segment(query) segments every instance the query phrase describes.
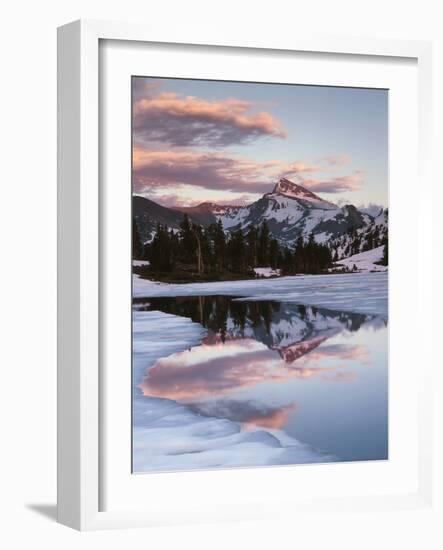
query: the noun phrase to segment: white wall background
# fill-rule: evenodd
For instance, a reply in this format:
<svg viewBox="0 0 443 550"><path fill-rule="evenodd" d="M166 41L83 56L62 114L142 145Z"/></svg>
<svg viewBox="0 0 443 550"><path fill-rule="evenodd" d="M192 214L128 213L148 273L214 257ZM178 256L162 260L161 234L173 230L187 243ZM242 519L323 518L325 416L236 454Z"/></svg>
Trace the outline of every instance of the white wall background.
<svg viewBox="0 0 443 550"><path fill-rule="evenodd" d="M359 515L294 518L292 525L271 522L91 533L77 533L55 523L55 485L56 323L56 27L79 17L169 23L176 25L216 27L243 29L246 34L250 26L258 27L266 34L296 34L298 29L324 33L434 40L435 145L435 186L441 195L442 177L437 165L442 144L443 52L442 15L438 1L398 2L383 0L311 0L304 2L276 0L269 2L229 0L168 0L161 2L135 0L17 1L3 5L1 32L0 136L1 141L0 182L1 265L0 305L2 328L0 372L1 443L0 464L0 545L4 548L95 548L99 545L111 549L138 545L155 549L184 548L296 548L363 549L392 548L442 548L443 523L441 501L433 512L399 512L368 517ZM438 200L433 200L439 236L435 245L442 251ZM436 408L441 417L441 408L438 390ZM436 307L434 329L437 336L438 311ZM437 471L437 482L441 488L441 475Z"/></svg>

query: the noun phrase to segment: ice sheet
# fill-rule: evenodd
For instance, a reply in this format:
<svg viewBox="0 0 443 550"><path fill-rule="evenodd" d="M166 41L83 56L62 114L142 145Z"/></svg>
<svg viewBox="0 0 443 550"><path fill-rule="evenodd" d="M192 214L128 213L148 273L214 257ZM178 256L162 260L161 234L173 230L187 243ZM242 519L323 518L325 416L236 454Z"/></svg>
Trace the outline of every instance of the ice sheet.
<svg viewBox="0 0 443 550"><path fill-rule="evenodd" d="M388 312L388 272L380 273L359 273L320 275L295 276L267 279L255 279L239 281L179 284L171 284L159 283L140 278L135 274L133 281L133 297L189 296L202 295L229 295L251 300L275 300L291 302L344 311L380 315L387 318Z"/></svg>

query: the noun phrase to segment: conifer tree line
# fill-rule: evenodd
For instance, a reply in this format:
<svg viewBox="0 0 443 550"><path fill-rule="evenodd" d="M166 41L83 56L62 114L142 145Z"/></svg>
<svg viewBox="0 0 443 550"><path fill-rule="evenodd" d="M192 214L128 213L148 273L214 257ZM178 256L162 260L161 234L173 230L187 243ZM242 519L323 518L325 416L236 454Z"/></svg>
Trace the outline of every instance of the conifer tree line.
<svg viewBox="0 0 443 550"><path fill-rule="evenodd" d="M178 271L187 271L199 276L205 275L229 273L254 276L254 267L270 267L274 269L280 269L283 274L306 273L319 273L331 265L332 259L330 250L328 246L316 243L312 235L306 242L300 236L292 247L283 247L270 234L268 225L265 220L259 227L252 225L244 232L239 229L226 235L220 220L205 228L198 224L191 222L185 213L179 230L169 228L165 225L157 224L156 234L151 242L145 245L142 244L136 222L133 222L133 258L150 260L150 270L159 273L170 273Z"/></svg>

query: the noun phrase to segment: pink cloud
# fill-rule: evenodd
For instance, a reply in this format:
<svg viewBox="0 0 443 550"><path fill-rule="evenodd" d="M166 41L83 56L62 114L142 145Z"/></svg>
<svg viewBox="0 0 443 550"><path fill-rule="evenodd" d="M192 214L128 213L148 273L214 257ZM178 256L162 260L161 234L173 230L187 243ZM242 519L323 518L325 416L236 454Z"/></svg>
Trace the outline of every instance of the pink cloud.
<svg viewBox="0 0 443 550"><path fill-rule="evenodd" d="M161 142L176 146L209 146L218 147L236 144L246 143L254 139L266 136L285 138L286 133L280 121L270 113L263 111L257 112L253 111L254 103L233 98L212 101L192 96L186 96L171 92L162 92L155 95L146 95L135 100L133 106L133 128L135 140L139 142Z"/></svg>
<svg viewBox="0 0 443 550"><path fill-rule="evenodd" d="M133 101L139 99L143 97L151 96L155 93L158 93L162 85L161 80L147 80L134 77L132 83L132 91Z"/></svg>
<svg viewBox="0 0 443 550"><path fill-rule="evenodd" d="M345 154L339 154L341 155L337 155L325 156L320 159L320 162L324 163L330 166L342 166L350 163L351 160L349 156Z"/></svg>
<svg viewBox="0 0 443 550"><path fill-rule="evenodd" d="M151 199L163 206L174 208L199 206L202 202L214 202L220 206L243 206L253 203L258 197L254 194L236 194L235 197L225 198L220 198L218 197L210 200L203 199L198 197L188 196L183 193L171 194L161 194L153 193ZM186 192L186 186L180 186L178 191L182 190Z"/></svg>
<svg viewBox="0 0 443 550"><path fill-rule="evenodd" d="M290 177L296 174L313 173L321 171L323 169L319 165L311 164L306 162L300 161L297 161L283 165L283 172L280 174L281 176Z"/></svg>
<svg viewBox="0 0 443 550"><path fill-rule="evenodd" d="M253 387L264 382L275 384L284 384L293 379L305 380L334 374L350 366L349 361L355 360L355 355L344 352L342 357L340 346L333 346L324 350L321 358L334 360L333 364L323 366L316 360L312 360L308 350L289 365L285 359L281 359L277 354L279 350L271 350L251 339L226 339L224 344L216 343L206 343L192 349L193 353L180 352L159 360L149 369L149 373L139 386L144 395L169 398L180 402L193 403L211 396L228 396L242 388Z"/></svg>
<svg viewBox="0 0 443 550"><path fill-rule="evenodd" d="M322 167L302 161L287 163L276 160L261 162L238 156L231 156L216 152L206 152L191 150L179 150L159 151L135 147L133 153L133 184L135 193L152 192L162 188L175 188L174 195L178 195L177 188L181 185L193 185L212 190L237 192L244 194L247 201L247 194L269 192L279 177L286 177L314 192L337 193L358 190L364 182L364 172L355 170L353 174L333 177L314 177L314 173L325 171Z"/></svg>
<svg viewBox="0 0 443 550"><path fill-rule="evenodd" d="M355 171L352 175L348 175L322 179L313 178L305 179L303 185L313 192L336 193L354 191L360 189L364 182L364 173L361 171Z"/></svg>
<svg viewBox="0 0 443 550"><path fill-rule="evenodd" d="M162 187L175 187L181 184L195 185L215 190L231 190L249 193L254 192L267 192L272 181L266 174L266 167L262 164L239 157L232 157L217 153L208 153L192 151L152 151L136 148L133 153L133 183L135 192L141 192Z"/></svg>
<svg viewBox="0 0 443 550"><path fill-rule="evenodd" d="M322 157L314 163L303 161L297 161L290 163L275 163L275 174L279 177L286 177L314 192L333 193L339 193L349 191L353 191L359 189L364 182L364 172L357 170L351 175L344 175L331 177L331 173L336 172L342 166L351 162L350 156L344 155ZM329 174L329 177L319 177L318 174ZM313 174L317 174L316 178Z"/></svg>
<svg viewBox="0 0 443 550"><path fill-rule="evenodd" d="M243 424L243 429L248 430L258 427L273 429L282 429L288 422L290 417L297 409L297 404L293 403L279 406L270 406L263 403L257 403L253 401L222 398L219 399L193 403L189 406L205 415L226 418Z"/></svg>

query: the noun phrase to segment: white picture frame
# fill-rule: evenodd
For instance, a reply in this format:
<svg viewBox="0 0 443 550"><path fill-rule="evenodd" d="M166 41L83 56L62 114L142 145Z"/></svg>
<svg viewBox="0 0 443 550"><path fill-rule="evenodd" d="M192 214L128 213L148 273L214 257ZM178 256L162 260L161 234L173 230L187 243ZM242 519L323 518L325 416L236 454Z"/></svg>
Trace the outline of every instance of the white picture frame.
<svg viewBox="0 0 443 550"><path fill-rule="evenodd" d="M257 36L251 31L247 36L224 38L222 29L218 36L205 36L204 28L199 36L188 36L185 29L168 34L145 25L95 21L78 21L59 28L58 37L58 186L58 276L59 280L58 335L58 522L80 530L241 519L262 518L277 514L284 517L283 506L275 512L275 499L266 506L266 499L248 502L248 507L235 505L233 495L231 507L227 498L217 506L207 501L200 507L186 507L182 502L173 507L129 506L124 502L110 510L103 510L100 485L103 481L102 401L106 398L100 383L102 370L100 348L101 326L101 303L106 295L100 284L102 256L100 218L104 209L100 188L99 162L100 154L99 98L100 40L125 41L130 46L136 43L193 44L204 50L214 46L231 48L232 54L246 48L279 52L329 53L334 55L386 57L394 61L409 58L418 64L418 177L421 185L431 190L429 171L430 131L430 87L431 47L429 43L419 42L304 36L272 38ZM431 400L431 363L424 362L417 384L418 468L417 483L415 489L381 494L354 494L324 497L313 494L296 503L282 492L281 499L292 514L295 508L306 513L329 510L417 508L430 505L432 493ZM422 269L417 274L420 278L415 297L418 305L430 298L429 275ZM431 249L425 245L420 248L420 257L429 267L431 260ZM157 476L150 499L155 503L155 492L163 483ZM428 227L431 221L422 217L419 222ZM205 480L206 484L213 473L204 471ZM280 477L285 476L285 469L281 469Z"/></svg>

